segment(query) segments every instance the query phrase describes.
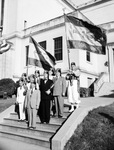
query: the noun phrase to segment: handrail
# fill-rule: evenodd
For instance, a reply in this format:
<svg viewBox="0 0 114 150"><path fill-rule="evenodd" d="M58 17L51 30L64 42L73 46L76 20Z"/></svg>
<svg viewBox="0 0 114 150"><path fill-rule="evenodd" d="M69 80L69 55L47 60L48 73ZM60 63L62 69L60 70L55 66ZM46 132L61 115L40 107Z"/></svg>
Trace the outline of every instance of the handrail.
<svg viewBox="0 0 114 150"><path fill-rule="evenodd" d="M99 77L94 83L94 92L97 93L103 84L104 82L108 82L108 77L107 79L108 75L106 72L102 72Z"/></svg>

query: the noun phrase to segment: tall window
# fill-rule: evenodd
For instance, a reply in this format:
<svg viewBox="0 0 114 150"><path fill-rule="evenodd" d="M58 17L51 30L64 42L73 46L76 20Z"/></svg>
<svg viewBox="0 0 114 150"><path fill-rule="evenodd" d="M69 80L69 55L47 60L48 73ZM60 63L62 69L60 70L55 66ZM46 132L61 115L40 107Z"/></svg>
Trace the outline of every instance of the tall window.
<svg viewBox="0 0 114 150"><path fill-rule="evenodd" d="M58 38L54 38L54 55L57 61L58 61L63 59L63 55L62 50L63 49L62 42L62 37L56 37Z"/></svg>
<svg viewBox="0 0 114 150"><path fill-rule="evenodd" d="M28 64L28 59L29 49L29 45L27 45L26 48L26 67Z"/></svg>
<svg viewBox="0 0 114 150"><path fill-rule="evenodd" d="M39 43L46 51L46 41L41 41L43 42L39 42Z"/></svg>
<svg viewBox="0 0 114 150"><path fill-rule="evenodd" d="M89 63L91 61L90 54L90 52L88 51L86 51L86 59Z"/></svg>

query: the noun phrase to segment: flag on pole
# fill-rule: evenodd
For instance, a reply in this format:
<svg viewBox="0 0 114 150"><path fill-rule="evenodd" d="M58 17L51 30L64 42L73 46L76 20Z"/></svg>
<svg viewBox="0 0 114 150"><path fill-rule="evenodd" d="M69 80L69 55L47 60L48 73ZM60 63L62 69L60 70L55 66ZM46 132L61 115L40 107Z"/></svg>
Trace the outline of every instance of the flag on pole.
<svg viewBox="0 0 114 150"><path fill-rule="evenodd" d="M45 51L43 47L41 47L30 35L30 46L29 50L28 63L30 65L37 66L43 68L45 70L50 70L50 68L53 68L56 63L55 64L55 59L49 52Z"/></svg>
<svg viewBox="0 0 114 150"><path fill-rule="evenodd" d="M43 66L41 65L39 57L36 51L35 47L32 42L31 38L30 36L29 42L29 46L28 59L28 65L36 66L41 67Z"/></svg>
<svg viewBox="0 0 114 150"><path fill-rule="evenodd" d="M4 39L0 45L0 54L2 54L8 51L11 47L11 44L12 43L8 42Z"/></svg>
<svg viewBox="0 0 114 150"><path fill-rule="evenodd" d="M92 24L91 23L81 19L77 18L73 16L65 16L66 27L66 31L68 46L69 49L80 49L85 50L96 53L101 54L105 54L106 38L105 32L100 28L99 27Z"/></svg>

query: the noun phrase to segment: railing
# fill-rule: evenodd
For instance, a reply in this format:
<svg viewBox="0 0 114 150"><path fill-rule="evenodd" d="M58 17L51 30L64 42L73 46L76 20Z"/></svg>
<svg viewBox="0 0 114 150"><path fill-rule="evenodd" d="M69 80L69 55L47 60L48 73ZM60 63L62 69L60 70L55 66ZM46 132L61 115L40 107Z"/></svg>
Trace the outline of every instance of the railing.
<svg viewBox="0 0 114 150"><path fill-rule="evenodd" d="M100 89L104 82L109 82L109 77L108 79L109 75L107 73L103 72L99 75L101 76L94 82L94 93L98 93Z"/></svg>

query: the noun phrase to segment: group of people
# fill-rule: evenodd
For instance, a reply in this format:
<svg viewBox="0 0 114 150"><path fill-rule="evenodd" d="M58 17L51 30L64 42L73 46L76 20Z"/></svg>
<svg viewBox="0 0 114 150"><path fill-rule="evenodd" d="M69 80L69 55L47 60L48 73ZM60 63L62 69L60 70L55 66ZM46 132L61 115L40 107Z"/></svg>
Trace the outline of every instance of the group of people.
<svg viewBox="0 0 114 150"><path fill-rule="evenodd" d="M41 78L39 70L36 70L34 74L30 75L27 79L27 75L24 72L19 80L19 86L17 89L16 104L19 104L19 118L22 122L24 120L28 122L28 128L31 129L35 129L36 127L36 119L38 114L41 122L42 123L46 123L48 124L50 120L50 115L52 115L55 117L59 117L59 118L63 117L64 101L64 97L67 90L67 94L68 100L71 105L71 107L69 111L70 112L74 111L75 107L78 108L80 103L79 98L79 93L78 89L79 85L79 79L80 73L79 69L76 68L76 64L74 63L75 62L71 63L71 68L67 74L64 78L61 74L61 69L59 68L55 70L53 70L53 68L48 71L44 70L43 78ZM53 105L54 107L56 109L53 109Z"/></svg>

